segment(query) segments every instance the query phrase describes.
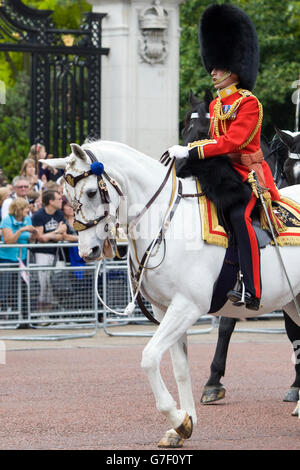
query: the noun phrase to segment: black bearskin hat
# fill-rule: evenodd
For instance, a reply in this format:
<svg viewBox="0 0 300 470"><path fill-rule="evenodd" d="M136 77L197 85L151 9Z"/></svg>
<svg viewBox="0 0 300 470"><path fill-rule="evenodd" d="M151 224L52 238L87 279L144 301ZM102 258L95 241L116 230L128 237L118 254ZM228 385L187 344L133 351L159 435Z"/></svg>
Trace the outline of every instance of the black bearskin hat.
<svg viewBox="0 0 300 470"><path fill-rule="evenodd" d="M256 31L254 26L247 14L239 8L230 4L213 4L206 9L203 14L200 22L199 37L202 61L206 70L210 73L213 68L229 71L237 74L239 78L241 87L250 90L254 87L257 75L259 62L259 52L258 41Z"/></svg>

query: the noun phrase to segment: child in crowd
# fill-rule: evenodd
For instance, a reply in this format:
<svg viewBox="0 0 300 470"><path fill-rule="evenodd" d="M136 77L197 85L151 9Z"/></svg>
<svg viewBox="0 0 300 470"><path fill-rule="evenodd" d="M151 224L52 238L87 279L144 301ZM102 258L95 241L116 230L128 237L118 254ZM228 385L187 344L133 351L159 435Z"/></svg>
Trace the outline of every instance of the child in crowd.
<svg viewBox="0 0 300 470"><path fill-rule="evenodd" d="M32 158L29 158L25 159L22 165L20 175L25 176L28 180L30 184L30 190L32 190L36 192L38 192L42 189L44 184L42 180L38 178L38 176L36 170L36 165L35 160L31 159Z"/></svg>

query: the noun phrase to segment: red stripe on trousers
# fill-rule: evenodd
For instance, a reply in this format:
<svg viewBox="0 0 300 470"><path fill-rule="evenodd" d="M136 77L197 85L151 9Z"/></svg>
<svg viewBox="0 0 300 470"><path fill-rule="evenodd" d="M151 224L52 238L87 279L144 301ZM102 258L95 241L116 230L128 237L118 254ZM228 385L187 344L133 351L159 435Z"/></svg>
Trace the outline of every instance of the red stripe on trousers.
<svg viewBox="0 0 300 470"><path fill-rule="evenodd" d="M256 195L252 194L244 215L244 218L249 236L250 244L251 247L252 265L253 278L256 298L261 298L260 273L260 268L259 249L255 232L251 222L252 222L250 215L257 201Z"/></svg>

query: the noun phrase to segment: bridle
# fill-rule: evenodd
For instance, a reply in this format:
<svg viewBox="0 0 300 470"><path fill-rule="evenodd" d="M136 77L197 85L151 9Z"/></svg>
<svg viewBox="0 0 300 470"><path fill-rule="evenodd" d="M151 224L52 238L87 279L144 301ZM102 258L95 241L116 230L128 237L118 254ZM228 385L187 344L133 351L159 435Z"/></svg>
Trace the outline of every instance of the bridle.
<svg viewBox="0 0 300 470"><path fill-rule="evenodd" d="M187 194L182 194L182 184L180 179L177 186L177 181L175 167L175 158L172 158L169 167L163 180L158 189L139 213L126 228L130 232L157 198L165 186L172 172L172 190L169 205L161 226L156 236L146 250L140 261L138 259L136 246L134 238L131 236L134 246L135 256L137 261L138 269L135 271L130 254L128 258L132 300L125 310L124 314L129 315L134 309L134 301L136 300L141 310L148 319L156 324L158 322L144 305L140 292L143 274L146 269L154 269L161 265L165 256L165 249L162 259L157 266L148 268L147 265L154 249L159 247L163 240L165 245L165 241L164 234L170 223L181 199L187 197L196 197L203 196L203 193ZM110 182L120 197L124 196L116 181L109 176L104 170L103 164L98 161L95 156L90 150L86 149L85 152L90 158L92 162L90 169L74 177L71 173L64 174L65 181L74 188L78 182L92 175L97 175L97 184L102 203L109 206L111 201L105 179ZM75 218L73 226L77 232L81 232L97 225L106 218L113 217L109 212L109 207L105 210L103 215L85 223ZM115 227L116 229L115 233L110 239L115 249L116 255L121 258L118 253L116 242L116 236L119 225L117 217L115 217L116 221ZM82 204L76 200L71 202L75 214L80 213ZM98 297L106 309L116 314L120 314L120 312L115 312L106 305L100 296L97 289L97 274L95 282ZM162 164L169 160L168 151L159 159ZM100 262L98 268L98 275L100 268ZM133 294L133 283L135 292Z"/></svg>
<svg viewBox="0 0 300 470"><path fill-rule="evenodd" d="M64 178L71 187L75 188L78 182L92 175L97 175L97 184L102 204L109 206L104 210L104 214L86 223L76 218L81 209L82 205L76 198L71 202L75 215L73 227L77 232L81 232L97 225L105 219L109 220L115 218L115 234L110 239L114 247L118 257L119 257L115 239L120 225L118 219L118 215L114 216L110 214L109 207L111 200L105 178L112 185L120 197L124 197L123 193L116 181L105 172L103 164L98 161L92 151L85 149L86 154L88 155L92 163L90 169L74 177L71 173L65 173ZM130 223L127 227L127 232L131 232L145 213L155 201L165 186L172 172L173 172L173 177L172 194L169 207L173 204L176 187L175 159L173 159L160 186L144 207ZM133 237L134 249L139 268L145 268L144 261L147 259L143 256L141 261L139 261L135 242ZM162 229L156 241L155 245L162 242ZM172 218L174 212L168 210ZM179 188L179 193L181 193L181 182ZM166 224L166 216L163 224ZM146 252L149 253L149 246Z"/></svg>
<svg viewBox="0 0 300 470"><path fill-rule="evenodd" d="M111 201L108 190L107 184L103 177L107 179L115 189L120 197L124 196L116 181L109 176L107 174L104 170L104 166L99 162L97 160L94 154L90 150L86 149L85 152L90 158L92 162L90 170L85 171L79 175L74 177L72 174L68 173L64 175L64 178L69 185L74 188L78 182L92 175L97 175L97 185L101 200L102 203L109 206ZM95 226L110 215L109 210L105 210L103 215L98 217L93 220L86 223L78 220L75 217L73 226L76 231L79 232L83 231ZM71 203L76 216L81 210L82 204L76 199Z"/></svg>
<svg viewBox="0 0 300 470"><path fill-rule="evenodd" d="M172 191L168 209L158 233L154 240L149 245L139 262L136 246L134 238L132 237L138 268L136 272L130 256L128 258L131 286L132 303L131 301L125 310L125 315L129 315L134 310L134 301L136 300L145 316L154 323L159 323L147 309L144 304L140 293L140 289L144 271L146 269L155 269L163 262L165 254L165 249L163 257L159 264L155 267L149 268L147 266L149 259L152 255L153 249L159 247L163 240L165 244L164 234L170 223L182 196L182 185L180 181L178 186L177 195L175 199L176 187L176 182L175 159L173 158L164 178L158 189L139 213L131 222L127 228L128 231L132 231L135 226L157 198L163 189L172 173L173 178ZM92 162L90 169L74 177L71 173L64 174L65 181L74 188L78 182L92 175L97 175L97 184L102 204L109 205L111 201L105 179L109 181L115 189L120 197L124 196L118 184L104 171L104 167L102 163L98 162L94 154L86 148L85 152L90 158ZM103 220L111 216L108 207L104 214L86 223L82 222L75 218L73 226L77 232L81 232L97 225ZM73 208L76 215L81 211L82 204L77 200L71 202ZM116 234L110 239L115 249L116 255L121 258L118 253L116 242ZM113 313L121 314L110 309L103 301L98 292L97 293L100 300L106 308ZM116 216L116 222L115 226L118 230L119 223ZM100 262L97 269L99 275ZM133 283L135 292L133 294Z"/></svg>
<svg viewBox="0 0 300 470"><path fill-rule="evenodd" d="M182 136L183 140L187 138L185 136L190 134L190 133L194 128L197 122L197 121L201 119L202 121L205 119L209 121L210 119L210 114L207 112L202 115L204 113L201 114L197 111L191 111L190 117L186 119L186 123L184 128L182 130ZM202 132L197 131L197 139L206 138L208 133L208 129L207 127L207 132L202 131Z"/></svg>

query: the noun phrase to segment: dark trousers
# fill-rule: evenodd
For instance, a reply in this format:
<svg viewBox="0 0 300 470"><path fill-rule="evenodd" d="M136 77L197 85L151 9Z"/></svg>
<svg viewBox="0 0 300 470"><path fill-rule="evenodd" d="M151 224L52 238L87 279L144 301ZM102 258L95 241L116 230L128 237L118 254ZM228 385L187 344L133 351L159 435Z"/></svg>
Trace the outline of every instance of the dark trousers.
<svg viewBox="0 0 300 470"><path fill-rule="evenodd" d="M251 216L255 207L257 199L252 192L249 195L249 200L232 208L229 213L229 219L233 230L237 245L239 254L240 268L245 286L246 290L256 297L261 298L260 256L260 251L256 235L252 224L252 220Z"/></svg>

